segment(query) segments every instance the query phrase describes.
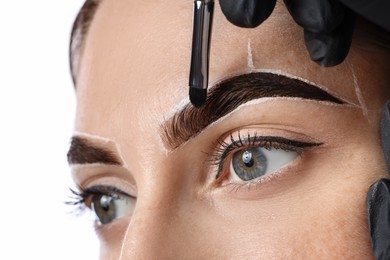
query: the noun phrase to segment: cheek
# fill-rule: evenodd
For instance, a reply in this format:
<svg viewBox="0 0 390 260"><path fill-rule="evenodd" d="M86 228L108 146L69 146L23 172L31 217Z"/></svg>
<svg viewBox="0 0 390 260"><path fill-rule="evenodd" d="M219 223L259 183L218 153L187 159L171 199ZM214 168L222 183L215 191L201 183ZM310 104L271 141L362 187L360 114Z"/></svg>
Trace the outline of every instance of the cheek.
<svg viewBox="0 0 390 260"><path fill-rule="evenodd" d="M330 205L324 210L324 204L319 203L314 216L302 218L302 223L297 225L302 229L298 232L300 236L292 238L288 242L293 250L293 255L300 256L299 258L304 259L314 258L321 259L373 259L372 254L367 227L367 223L364 204L360 201L351 201L351 203L339 203Z"/></svg>
<svg viewBox="0 0 390 260"><path fill-rule="evenodd" d="M219 224L221 234L229 232L235 235L226 237L224 244L230 255L240 256L257 255L261 257L268 255L273 258L288 259L294 258L299 259L372 259L372 253L369 238L365 203L368 187L375 180L385 175L385 171L381 167L383 163L380 147L371 143L358 145L348 144L344 147L317 154L311 161L300 173L294 176L295 180L290 180L287 187L279 194L251 201L227 201L220 205L219 209L221 213Z"/></svg>
<svg viewBox="0 0 390 260"><path fill-rule="evenodd" d="M315 169L316 175L302 192L303 198L298 205L302 213L300 219L289 224L297 229L300 239L292 236L288 242L293 246L295 255L305 255L300 258L310 258L316 256L327 259L337 258L342 259L373 259L370 245L365 202L368 188L376 179L385 176L383 157L379 145L371 143L358 145L348 145L338 150L334 150L328 158L328 163Z"/></svg>

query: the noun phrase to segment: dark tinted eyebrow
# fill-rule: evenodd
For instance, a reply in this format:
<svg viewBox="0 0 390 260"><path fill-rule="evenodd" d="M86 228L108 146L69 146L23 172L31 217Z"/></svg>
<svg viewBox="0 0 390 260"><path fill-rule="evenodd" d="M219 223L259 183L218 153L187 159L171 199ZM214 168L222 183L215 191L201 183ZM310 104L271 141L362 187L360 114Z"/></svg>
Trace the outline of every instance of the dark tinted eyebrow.
<svg viewBox="0 0 390 260"><path fill-rule="evenodd" d="M98 163L112 165L122 165L121 160L111 151L107 149L98 146L89 141L87 138L77 136L73 136L71 140L70 148L67 154L67 157L69 165L76 164L89 164Z"/></svg>
<svg viewBox="0 0 390 260"><path fill-rule="evenodd" d="M318 87L301 80L271 73L265 73L259 72L240 75L226 80L218 84L209 91L205 105L200 108L196 108L189 104L175 114L161 125L162 140L167 147L174 149L198 134L209 125L231 112L241 105L251 100L268 97L291 97L321 101L325 101L337 104L344 104L343 101L331 95Z"/></svg>

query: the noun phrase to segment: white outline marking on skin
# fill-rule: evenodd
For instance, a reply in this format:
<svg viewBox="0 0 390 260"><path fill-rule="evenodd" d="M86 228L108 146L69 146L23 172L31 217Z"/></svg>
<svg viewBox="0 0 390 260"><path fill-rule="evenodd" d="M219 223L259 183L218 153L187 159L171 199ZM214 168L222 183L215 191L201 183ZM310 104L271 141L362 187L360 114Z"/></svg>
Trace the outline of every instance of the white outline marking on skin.
<svg viewBox="0 0 390 260"><path fill-rule="evenodd" d="M250 73L268 73L287 77L291 79L296 79L315 86L322 90L323 90L334 96L344 102L351 105L359 107L360 105L353 102L349 100L347 100L341 97L337 94L332 91L331 91L326 87L301 77L293 75L283 71L274 69L258 69L254 68ZM224 81L233 77L242 75L243 74L248 74L248 71L238 71L238 72L223 76L222 78L217 78L219 79L214 80L212 84L210 84L209 90L216 86L220 83Z"/></svg>
<svg viewBox="0 0 390 260"><path fill-rule="evenodd" d="M339 106L343 104L338 104L328 101L310 100L299 97L267 97L265 98L260 98L251 100L243 104L242 104L235 109L224 116L215 121L209 125L203 130L199 133L199 134L209 128L217 124L234 114L243 109L247 107L256 105L264 103L272 102L276 100L290 100L308 102L313 102L329 106Z"/></svg>
<svg viewBox="0 0 390 260"><path fill-rule="evenodd" d="M88 139L97 140L101 141L105 143L113 143L122 162L123 166L120 167L128 168L123 156L121 152L120 145L108 138L83 132L75 131L74 132L73 136L78 137L84 137ZM106 166L106 164L98 163L94 163L92 164L87 164L89 165L81 164L73 164L72 163L71 168L73 171L84 168L89 168L95 166ZM123 259L123 255L124 247L125 243L130 225L131 221L127 226L125 236L123 241L122 242L120 255L119 259Z"/></svg>
<svg viewBox="0 0 390 260"><path fill-rule="evenodd" d="M343 106L360 107L359 105L346 100L338 95L333 93L327 88L323 86L303 78L289 74L280 70L268 69L255 69L255 67L251 73L260 72L269 73L286 77L299 80L315 86L327 92L341 100L347 104ZM233 111L221 118L211 124L202 131L201 132L218 123L235 112L247 106L264 102L277 99L299 100L308 101L308 100L300 98L284 97L275 97L271 98L263 98L255 99L243 104L238 107ZM173 117L175 113L179 111L190 103L188 96L186 98L179 102L173 109L168 112L168 116L164 116L164 117L160 125L168 121ZM213 81L209 90L216 86L221 82L227 79L244 74L249 72L239 72L227 75L222 78ZM315 102L332 106L336 106L339 104L334 104L330 102L324 101L318 101L312 100L309 102ZM160 136L159 138L162 144L163 149L168 155L171 151L171 149L167 148ZM183 145L192 139L192 138L182 144Z"/></svg>
<svg viewBox="0 0 390 260"><path fill-rule="evenodd" d="M251 100L243 104L242 104L235 109L224 116L215 121L210 124L205 128L203 130L196 134L196 136L189 139L183 143L178 147L180 147L186 144L192 140L194 138L215 125L216 125L230 117L234 114L247 107L257 105L263 103L274 102L272 101L279 100L295 100L303 102L311 102L328 106L334 106L355 107L359 107L352 104L338 104L327 101L310 100L298 97L267 97L263 98L260 98ZM174 151L175 149L171 150L171 149L166 148L169 152L167 153Z"/></svg>
<svg viewBox="0 0 390 260"><path fill-rule="evenodd" d="M159 123L159 125L161 125L171 119L176 113L180 111L186 106L190 103L189 97L187 95L187 97L183 99L168 112L166 116L165 114L162 119ZM161 144L162 150L166 156L170 153L170 149L167 149L166 145L165 145L161 135L158 135L158 139L160 144Z"/></svg>
<svg viewBox="0 0 390 260"><path fill-rule="evenodd" d="M359 107L359 105L346 100L339 96L334 93L324 86L315 83L306 79L284 72L280 70L268 69L256 69L254 66L250 72L251 73L261 72L264 73L269 73L273 74L287 77L292 79L296 79L315 86L322 90L323 90L335 96L346 103ZM166 118L170 119L174 114L181 110L190 103L189 96L183 99L173 108L168 112L164 118L161 123L167 121ZM237 72L223 77L213 81L208 90L210 90L216 86L221 82L227 79L244 74L246 74L249 72ZM252 53L249 54L249 48L251 51L250 42L249 40L248 45L248 67L249 65L249 57ZM251 64L253 65L253 59Z"/></svg>
<svg viewBox="0 0 390 260"><path fill-rule="evenodd" d="M163 152L166 157L169 153L169 151L166 147L162 139L162 137L160 133L158 136L158 140L160 144L162 152ZM160 124L161 126L161 123Z"/></svg>
<svg viewBox="0 0 390 260"><path fill-rule="evenodd" d="M113 143L115 146L116 151L123 165L123 167L128 168L126 161L125 161L120 148L120 145L114 141L108 138L100 136L87 133L83 132L75 131L73 135L73 136L78 137L85 137L88 139L93 139L101 141L105 143Z"/></svg>
<svg viewBox="0 0 390 260"><path fill-rule="evenodd" d="M88 139L97 140L101 141L105 143L113 143L115 146L116 151L117 149L117 153L120 158L122 162L123 166L119 166L119 167L128 168L123 156L121 152L120 145L114 141L106 137L104 137L87 133L78 131L74 131L73 136L78 137L84 137ZM106 164L98 163L87 164L72 164L70 167L72 171L75 171L79 169L100 166L107 166ZM127 236L130 226L131 222L127 225L126 232L124 238L122 242L120 255L119 259L123 258L124 247Z"/></svg>
<svg viewBox="0 0 390 260"><path fill-rule="evenodd" d="M124 256L125 246L129 232L130 227L131 223L131 221L129 221L128 225L127 225L125 234L123 239L121 243L121 249L119 257L119 260L122 260Z"/></svg>
<svg viewBox="0 0 390 260"><path fill-rule="evenodd" d="M168 118L170 118L179 111L180 111L186 106L190 103L189 97L187 95L187 97L183 99L168 112L165 117ZM163 121L165 121L164 119Z"/></svg>
<svg viewBox="0 0 390 260"><path fill-rule="evenodd" d="M255 70L255 66L254 65L252 52L251 43L250 39L248 38L247 55L247 64L249 71L249 72L253 72Z"/></svg>
<svg viewBox="0 0 390 260"><path fill-rule="evenodd" d="M354 86L356 97L357 95L358 100L364 116L369 122L370 120L368 116L368 111L365 100L362 94L358 79L356 75L356 73L354 67L352 63L349 63L350 67L351 67L351 71L353 79Z"/></svg>
<svg viewBox="0 0 390 260"><path fill-rule="evenodd" d="M106 164L104 163L85 163L81 164L74 164L70 165L70 168L73 170L77 170L75 171L86 168L89 169L95 167L108 167L106 166L122 168L122 166Z"/></svg>
<svg viewBox="0 0 390 260"><path fill-rule="evenodd" d="M307 79L297 76L284 72L280 70L266 69L257 69L252 72L260 72L269 73L273 74L287 77L292 79L296 79L315 86L322 90L323 90L336 97L342 101L344 102L355 106L359 106L359 105L352 102L343 98L331 91L326 87L322 85L320 85Z"/></svg>

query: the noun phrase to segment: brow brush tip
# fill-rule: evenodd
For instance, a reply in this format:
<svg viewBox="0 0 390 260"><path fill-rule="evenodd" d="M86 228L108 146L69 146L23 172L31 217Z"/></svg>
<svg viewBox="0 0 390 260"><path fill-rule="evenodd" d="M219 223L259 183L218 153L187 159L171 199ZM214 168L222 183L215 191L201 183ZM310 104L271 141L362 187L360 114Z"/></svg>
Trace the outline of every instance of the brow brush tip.
<svg viewBox="0 0 390 260"><path fill-rule="evenodd" d="M207 95L207 89L202 89L191 87L190 88L189 93L189 97L191 102L194 106L198 108L201 107L205 103Z"/></svg>

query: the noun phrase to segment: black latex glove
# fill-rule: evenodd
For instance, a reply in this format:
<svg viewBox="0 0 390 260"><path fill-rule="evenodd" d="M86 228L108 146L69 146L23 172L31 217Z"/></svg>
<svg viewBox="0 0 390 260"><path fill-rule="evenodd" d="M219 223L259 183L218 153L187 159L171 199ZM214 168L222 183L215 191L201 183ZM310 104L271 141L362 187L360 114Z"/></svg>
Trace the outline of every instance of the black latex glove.
<svg viewBox="0 0 390 260"><path fill-rule="evenodd" d="M364 17L368 20L376 24L382 28L390 32L390 18L389 14L390 10L390 1L388 0L338 0L341 2L352 10L356 13Z"/></svg>
<svg viewBox="0 0 390 260"><path fill-rule="evenodd" d="M287 7L294 20L304 29L304 36L306 47L312 60L322 66L334 66L342 62L348 54L351 43L354 26L354 13L336 0L284 0ZM226 18L235 25L247 28L253 28L258 26L270 16L276 4L276 0L219 0L221 8Z"/></svg>
<svg viewBox="0 0 390 260"><path fill-rule="evenodd" d="M367 203L369 227L372 246L375 257L381 260L390 259L390 179L381 179L374 183L369 189L367 197ZM382 145L389 174L390 172L390 101L388 101L382 114L381 125L381 131Z"/></svg>

